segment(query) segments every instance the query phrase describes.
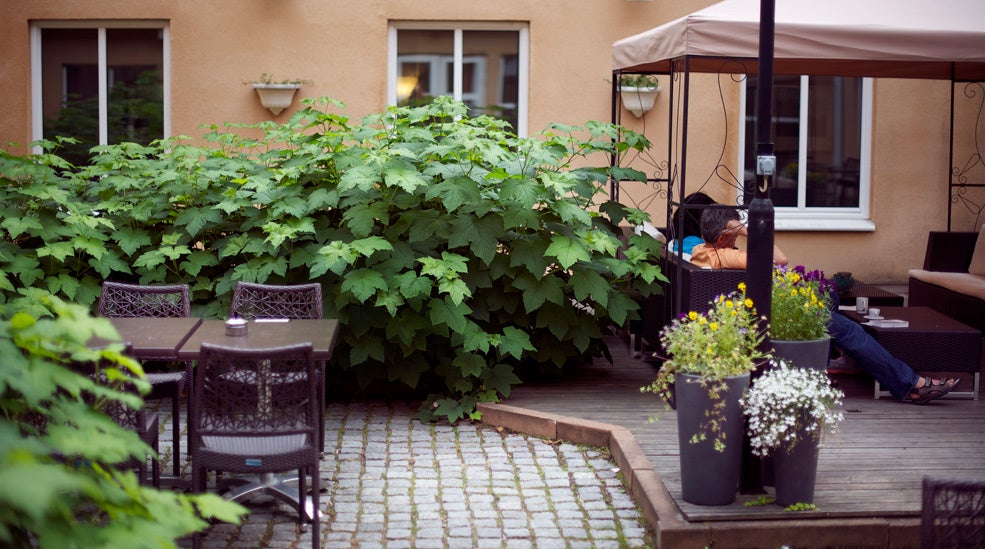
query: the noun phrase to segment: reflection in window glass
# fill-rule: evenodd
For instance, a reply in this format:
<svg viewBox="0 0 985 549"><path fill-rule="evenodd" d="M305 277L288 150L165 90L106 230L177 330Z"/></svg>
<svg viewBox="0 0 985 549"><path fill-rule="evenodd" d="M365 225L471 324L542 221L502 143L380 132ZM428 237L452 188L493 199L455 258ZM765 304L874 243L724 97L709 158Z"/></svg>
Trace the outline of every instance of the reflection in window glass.
<svg viewBox="0 0 985 549"><path fill-rule="evenodd" d="M518 66L519 32L511 30L470 30L464 31L440 30L399 29L397 36L397 98L399 106L426 103L436 96L445 95L458 98L470 107L473 116L487 114L503 118L516 127L518 112ZM461 65L455 66L455 32L461 32Z"/></svg>
<svg viewBox="0 0 985 549"><path fill-rule="evenodd" d="M59 151L65 158L77 164L85 164L89 149L100 143L100 121L105 125L108 144L130 141L145 144L163 137L163 53L160 29L106 28L106 60L99 59L98 52L99 29L42 28L41 33L42 109L44 137L71 136L82 142ZM106 83L105 114L100 113L100 64L105 64Z"/></svg>
<svg viewBox="0 0 985 549"><path fill-rule="evenodd" d="M862 113L862 79L851 77L808 77L779 75L774 78L773 138L777 167L772 200L777 207L818 208L858 208L860 204L860 172ZM748 100L746 116L746 145L745 157L747 188L751 188L755 164L755 100ZM757 98L757 77L749 76L747 82L747 98ZM807 85L805 104L802 87L805 81Z"/></svg>

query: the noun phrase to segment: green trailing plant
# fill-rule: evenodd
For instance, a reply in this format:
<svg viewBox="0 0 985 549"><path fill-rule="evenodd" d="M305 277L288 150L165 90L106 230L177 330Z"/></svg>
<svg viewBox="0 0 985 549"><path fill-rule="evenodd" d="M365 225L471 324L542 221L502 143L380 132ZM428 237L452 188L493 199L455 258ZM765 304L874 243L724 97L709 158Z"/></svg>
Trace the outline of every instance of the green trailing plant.
<svg viewBox="0 0 985 549"><path fill-rule="evenodd" d="M659 85L659 79L656 75L650 74L622 73L619 77L619 82L620 88L629 88L656 89Z"/></svg>
<svg viewBox="0 0 985 549"><path fill-rule="evenodd" d="M363 388L392 383L412 388L423 398L421 418L474 416L475 403L505 396L529 367L559 368L592 357L608 356L603 336L638 316L639 304L663 278L654 260L661 244L647 234L623 238L619 225L644 223L646 213L608 200L608 180L644 180L643 172L610 165L611 153L650 146L643 136L607 123L589 122L580 127L553 125L535 137L518 138L503 121L487 116L470 117L464 104L440 97L424 106L395 108L365 117L357 125L336 111L342 105L329 99L309 100L284 124L210 126L201 147L181 136L143 146L131 143L93 148L92 163L77 169L57 156L64 140L41 141L42 154L21 156L0 153L0 299L8 300L36 286L78 303L94 304L102 279L191 284L194 315L223 318L227 313L236 280L285 284L318 281L323 285L326 315L341 319L342 328L330 371L355 378Z"/></svg>
<svg viewBox="0 0 985 549"><path fill-rule="evenodd" d="M0 307L0 429L0 545L7 547L177 547L176 539L209 526L202 516L238 523L246 508L211 494L189 495L140 485L134 472L125 468L131 458L143 459L151 450L132 432L124 429L100 411L112 401L136 408L142 405L140 397L116 390L120 383L132 382L148 388L139 364L121 354L121 344L94 351L85 346L90 337L116 338L112 325L104 319L91 318L85 308L36 291L30 298L47 316L39 317L20 310L8 315L9 307ZM91 378L72 371L68 366L70 360L99 363L109 384L96 384ZM84 394L96 395L95 401L83 398Z"/></svg>

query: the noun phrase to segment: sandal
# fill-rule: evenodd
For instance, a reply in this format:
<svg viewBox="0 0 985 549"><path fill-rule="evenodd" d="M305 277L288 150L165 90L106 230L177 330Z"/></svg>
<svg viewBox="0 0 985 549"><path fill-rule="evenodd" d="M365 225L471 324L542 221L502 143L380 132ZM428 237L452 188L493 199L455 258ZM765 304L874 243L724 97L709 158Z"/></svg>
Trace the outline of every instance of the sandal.
<svg viewBox="0 0 985 549"><path fill-rule="evenodd" d="M957 386L960 380L953 378L936 379L932 378L925 378L925 384L921 387L914 387L909 396L908 401L914 404L921 405L944 396L954 390Z"/></svg>

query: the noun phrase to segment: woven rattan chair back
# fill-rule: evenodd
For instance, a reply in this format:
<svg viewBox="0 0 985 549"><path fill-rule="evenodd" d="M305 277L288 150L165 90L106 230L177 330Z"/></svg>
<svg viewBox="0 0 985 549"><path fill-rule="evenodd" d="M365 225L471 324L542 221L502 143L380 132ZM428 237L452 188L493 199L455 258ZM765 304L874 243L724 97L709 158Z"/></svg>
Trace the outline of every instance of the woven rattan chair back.
<svg viewBox="0 0 985 549"><path fill-rule="evenodd" d="M107 318L136 317L178 318L190 316L190 292L187 284L154 286L107 282L103 282L98 308L99 315Z"/></svg>
<svg viewBox="0 0 985 549"><path fill-rule="evenodd" d="M315 381L317 374L310 343L265 349L240 349L223 347L204 343L194 375L193 403L189 421L189 451L193 468L193 489L200 492L206 489L206 470L260 475L298 470L298 498L289 502L297 506L299 522L306 518L305 480L310 472L312 508L318 509L318 429L322 428L318 417L317 394ZM277 492L275 483L262 483L257 490L288 501L287 494ZM318 547L318 519L312 521L314 547Z"/></svg>
<svg viewBox="0 0 985 549"><path fill-rule="evenodd" d="M98 315L109 318L139 318L143 317L164 318L186 318L190 316L190 293L189 286L184 284L151 286L105 281L102 286L98 307ZM147 371L147 377L152 386L152 392L144 398L150 400L167 399L171 402L172 420L172 469L174 477L179 477L181 468L180 397L191 384L192 363L187 362L183 372L167 371Z"/></svg>
<svg viewBox="0 0 985 549"><path fill-rule="evenodd" d="M275 285L241 282L237 283L234 291L231 308L231 315L251 320L259 318L320 319L323 315L322 289L320 283L312 283L292 285Z"/></svg>
<svg viewBox="0 0 985 549"><path fill-rule="evenodd" d="M921 547L925 549L985 547L985 480L951 480L923 478L922 490Z"/></svg>

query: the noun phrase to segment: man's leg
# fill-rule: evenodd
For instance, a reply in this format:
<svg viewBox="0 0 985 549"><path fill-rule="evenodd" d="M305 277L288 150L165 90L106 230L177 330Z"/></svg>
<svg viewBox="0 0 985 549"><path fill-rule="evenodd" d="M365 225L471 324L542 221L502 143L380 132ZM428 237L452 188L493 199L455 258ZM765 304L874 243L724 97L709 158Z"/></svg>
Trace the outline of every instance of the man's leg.
<svg viewBox="0 0 985 549"><path fill-rule="evenodd" d="M891 354L859 325L837 312L833 312L828 328L834 343L853 359L855 363L873 377L895 397L902 400L908 397L920 378L908 365Z"/></svg>

